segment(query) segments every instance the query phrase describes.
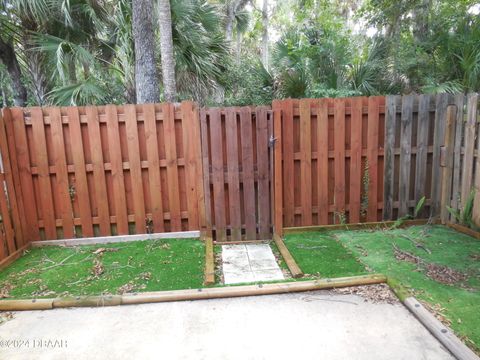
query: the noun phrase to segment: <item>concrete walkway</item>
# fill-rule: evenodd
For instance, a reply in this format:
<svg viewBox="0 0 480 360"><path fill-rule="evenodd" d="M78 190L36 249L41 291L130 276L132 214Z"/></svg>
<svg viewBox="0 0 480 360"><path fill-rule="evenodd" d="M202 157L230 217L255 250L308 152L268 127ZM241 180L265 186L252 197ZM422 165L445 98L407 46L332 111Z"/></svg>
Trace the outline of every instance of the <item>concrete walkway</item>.
<svg viewBox="0 0 480 360"><path fill-rule="evenodd" d="M366 359L370 360L381 359L453 359L450 355L402 305L372 304L355 295L342 295L324 291L251 297L99 308L60 309L45 311L14 313L14 319L0 326L0 359L116 359L223 359ZM47 341L66 341L66 347L56 348L34 348L30 345L16 348L12 345L8 346L6 340L31 340L40 339Z"/></svg>

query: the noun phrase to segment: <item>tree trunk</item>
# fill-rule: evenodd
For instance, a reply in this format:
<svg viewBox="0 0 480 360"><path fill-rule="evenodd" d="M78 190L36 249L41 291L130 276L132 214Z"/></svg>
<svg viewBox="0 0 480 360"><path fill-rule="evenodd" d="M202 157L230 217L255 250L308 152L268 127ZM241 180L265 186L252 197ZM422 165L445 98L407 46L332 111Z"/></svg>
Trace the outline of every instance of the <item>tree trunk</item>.
<svg viewBox="0 0 480 360"><path fill-rule="evenodd" d="M152 0L132 0L132 27L135 51L135 73L136 95L137 103L154 103L159 101L159 90L156 69L154 49L155 45L154 40L153 17L153 4Z"/></svg>
<svg viewBox="0 0 480 360"><path fill-rule="evenodd" d="M158 4L160 36L161 60L162 68L162 77L164 88L164 96L167 102L176 102L176 90L175 67L174 53L173 48L172 27L170 1L168 0L159 0Z"/></svg>
<svg viewBox="0 0 480 360"><path fill-rule="evenodd" d="M227 43L232 41L233 33L233 25L235 18L235 1L232 1L227 4L226 29L225 31Z"/></svg>
<svg viewBox="0 0 480 360"><path fill-rule="evenodd" d="M8 101L7 94L5 90L5 87L3 86L1 86L2 103L2 107L8 107Z"/></svg>
<svg viewBox="0 0 480 360"><path fill-rule="evenodd" d="M13 93L14 101L14 105L22 107L25 106L27 99L27 91L25 87L21 81L21 69L17 59L14 51L13 44L10 42L7 43L0 38L0 60L4 63L11 78L12 84Z"/></svg>
<svg viewBox="0 0 480 360"><path fill-rule="evenodd" d="M417 42L423 42L426 38L428 34L429 25L428 18L431 5L431 0L421 0L419 5L414 8L413 13L413 33L414 37Z"/></svg>
<svg viewBox="0 0 480 360"><path fill-rule="evenodd" d="M263 0L262 15L262 37L261 54L262 62L264 66L267 71L269 68L269 54L268 49L269 37L268 28L269 24L268 11L268 0Z"/></svg>

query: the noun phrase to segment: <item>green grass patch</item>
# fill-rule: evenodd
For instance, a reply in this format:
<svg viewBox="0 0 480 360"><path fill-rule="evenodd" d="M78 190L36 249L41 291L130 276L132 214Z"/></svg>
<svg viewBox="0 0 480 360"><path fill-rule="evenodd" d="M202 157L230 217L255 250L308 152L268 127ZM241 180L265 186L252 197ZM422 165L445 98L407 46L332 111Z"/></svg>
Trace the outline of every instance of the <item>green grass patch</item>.
<svg viewBox="0 0 480 360"><path fill-rule="evenodd" d="M311 276L325 278L331 278L366 274L367 270L356 258L351 251L346 248L327 233L311 232L287 234L284 240L285 244L295 260L306 276Z"/></svg>
<svg viewBox="0 0 480 360"><path fill-rule="evenodd" d="M328 234L346 246L367 266L376 272L385 274L395 282L404 287L413 295L427 303L442 316L449 320L453 329L465 342L478 351L480 347L480 241L444 226L430 226L426 225L392 230L333 231ZM439 266L444 271L453 271L464 276L459 281L448 284L439 282L428 270L430 265ZM406 252L416 257L421 261L409 262L395 254L395 247L402 252ZM321 244L324 240L325 235L316 233Z"/></svg>
<svg viewBox="0 0 480 360"><path fill-rule="evenodd" d="M113 294L129 292L171 290L202 287L205 259L204 243L195 239L161 239L155 240L119 243L90 246L62 247L51 246L32 249L6 269L0 273L0 297L21 298Z"/></svg>

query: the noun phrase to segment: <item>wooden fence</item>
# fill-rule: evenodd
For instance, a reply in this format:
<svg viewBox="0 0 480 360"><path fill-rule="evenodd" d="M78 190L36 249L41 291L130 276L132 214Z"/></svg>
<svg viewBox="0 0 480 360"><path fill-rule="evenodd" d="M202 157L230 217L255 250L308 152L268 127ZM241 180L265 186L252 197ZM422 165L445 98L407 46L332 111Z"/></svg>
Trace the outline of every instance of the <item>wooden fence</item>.
<svg viewBox="0 0 480 360"><path fill-rule="evenodd" d="M439 217L443 212L445 220L448 213L446 206L450 206L455 209L462 209L472 189L477 188L474 212L477 221L480 225L480 166L478 166L479 131L478 127L478 94L471 94L466 97L462 94L456 95L441 94L434 96L430 95L390 96L386 97L385 167L384 194L385 202L383 216L384 220L393 219L411 212L422 197L426 197L426 206L420 217Z"/></svg>
<svg viewBox="0 0 480 360"><path fill-rule="evenodd" d="M274 101L273 106L274 115L275 153L275 227L277 231L284 227L317 225L344 222L376 221L380 219L383 206L383 165L384 97L358 97L343 99L311 99Z"/></svg>
<svg viewBox="0 0 480 360"><path fill-rule="evenodd" d="M271 165L271 155L269 149L269 138L272 132L271 110L267 107L237 107L201 109L200 113L202 138L202 147L207 223L213 230L217 240L222 241L226 240L228 234L233 241L240 241L242 237L248 240L255 239L266 239L271 238L271 199L270 195Z"/></svg>
<svg viewBox="0 0 480 360"><path fill-rule="evenodd" d="M187 230L197 229L204 224L203 198L202 173L198 112L194 103L186 102L177 108L170 104L85 107L4 109L3 117L9 149L1 152L16 157L12 164L13 177L17 180L15 189L24 206L22 215L26 237L31 240L83 237L90 236Z"/></svg>
<svg viewBox="0 0 480 360"><path fill-rule="evenodd" d="M211 108L199 109L195 103L83 107L5 108L0 117L0 244L0 261L32 240L52 239L121 234L194 230L211 231L217 240L263 239L271 237L273 226L278 233L284 227L393 219L411 212L421 197L426 196L426 206L422 216L450 217L445 211L447 205L457 209L463 208L472 189L477 189L473 211L475 220L480 224L480 136L477 95L424 95L328 99L276 100L271 107Z"/></svg>

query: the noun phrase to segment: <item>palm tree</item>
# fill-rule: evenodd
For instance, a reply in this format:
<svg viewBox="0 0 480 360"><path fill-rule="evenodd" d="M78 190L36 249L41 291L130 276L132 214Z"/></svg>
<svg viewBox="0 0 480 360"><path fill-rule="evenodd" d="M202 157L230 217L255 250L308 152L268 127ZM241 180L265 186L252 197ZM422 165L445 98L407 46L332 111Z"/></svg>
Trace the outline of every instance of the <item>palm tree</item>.
<svg viewBox="0 0 480 360"><path fill-rule="evenodd" d="M162 65L162 77L164 88L164 96L166 101L172 102L176 101L176 89L175 70L175 66L172 31L172 20L171 9L169 0L158 0L158 17L160 32L161 61Z"/></svg>
<svg viewBox="0 0 480 360"><path fill-rule="evenodd" d="M158 81L157 79L154 48L155 50L153 22L152 18L153 12L153 5L152 0L132 0L132 21L133 35L135 46L135 72L136 94L136 99L138 103L151 103L158 102L159 98Z"/></svg>

